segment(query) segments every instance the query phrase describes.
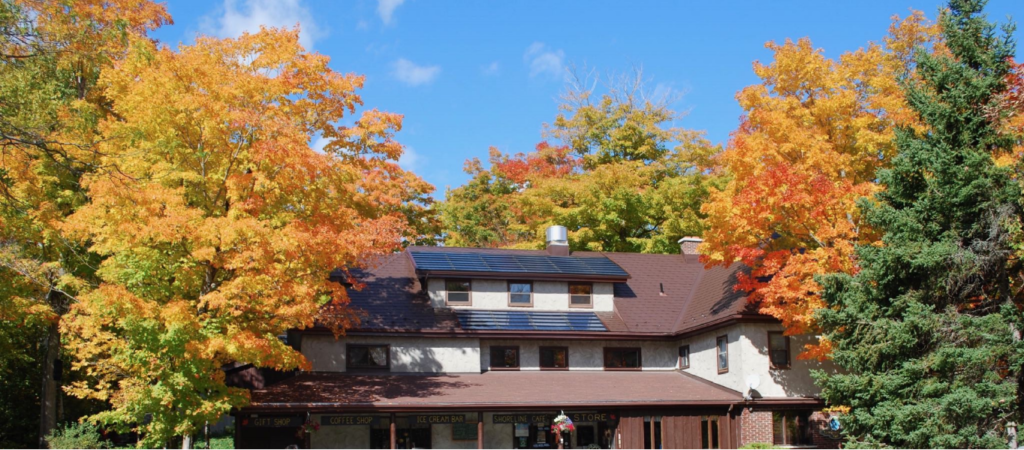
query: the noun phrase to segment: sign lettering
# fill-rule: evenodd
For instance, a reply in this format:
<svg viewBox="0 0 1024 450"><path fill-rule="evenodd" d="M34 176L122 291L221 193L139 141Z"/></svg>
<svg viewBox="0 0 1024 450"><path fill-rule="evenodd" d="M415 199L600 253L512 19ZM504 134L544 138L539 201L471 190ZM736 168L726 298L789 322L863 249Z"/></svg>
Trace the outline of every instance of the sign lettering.
<svg viewBox="0 0 1024 450"><path fill-rule="evenodd" d="M552 422L554 416L542 414L494 414L492 417L492 423L498 424L511 423L524 423L547 424Z"/></svg>
<svg viewBox="0 0 1024 450"><path fill-rule="evenodd" d="M264 428L269 427L297 427L303 424L303 420L299 417L255 417L243 422L243 426L256 427L260 427Z"/></svg>
<svg viewBox="0 0 1024 450"><path fill-rule="evenodd" d="M348 426L373 425L378 417L372 416L337 415L332 415L330 416L322 416L321 421L321 425L328 426Z"/></svg>
<svg viewBox="0 0 1024 450"><path fill-rule="evenodd" d="M417 424L443 424L462 423L466 423L465 415L459 414L452 415L422 415L414 416L415 422Z"/></svg>
<svg viewBox="0 0 1024 450"><path fill-rule="evenodd" d="M570 419L574 422L602 422L609 421L610 417L609 413L574 413L570 415Z"/></svg>

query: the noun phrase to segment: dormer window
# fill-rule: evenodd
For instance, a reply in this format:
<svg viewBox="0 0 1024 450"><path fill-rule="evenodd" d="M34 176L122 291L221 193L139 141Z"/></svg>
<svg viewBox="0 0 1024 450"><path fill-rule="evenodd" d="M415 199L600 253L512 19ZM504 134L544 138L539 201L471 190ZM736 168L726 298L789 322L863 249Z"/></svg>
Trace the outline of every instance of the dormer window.
<svg viewBox="0 0 1024 450"><path fill-rule="evenodd" d="M528 307L533 305L533 286L532 282L511 281L508 283L509 293L509 306L515 306Z"/></svg>
<svg viewBox="0 0 1024 450"><path fill-rule="evenodd" d="M569 306L575 308L589 308L593 307L592 293L593 289L593 285L590 283L569 283L569 289L570 299Z"/></svg>
<svg viewBox="0 0 1024 450"><path fill-rule="evenodd" d="M470 280L463 280L449 279L445 281L446 293L446 303L451 306L466 306L471 305L471 284Z"/></svg>

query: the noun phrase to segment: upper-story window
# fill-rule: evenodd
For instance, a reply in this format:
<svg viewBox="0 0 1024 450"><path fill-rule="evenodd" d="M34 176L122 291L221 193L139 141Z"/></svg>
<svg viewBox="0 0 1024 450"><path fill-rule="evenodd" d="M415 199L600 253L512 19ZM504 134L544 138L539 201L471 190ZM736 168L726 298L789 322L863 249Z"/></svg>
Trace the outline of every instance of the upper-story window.
<svg viewBox="0 0 1024 450"><path fill-rule="evenodd" d="M716 340L718 367L718 373L727 373L729 368L728 353L728 337L724 335L718 337Z"/></svg>
<svg viewBox="0 0 1024 450"><path fill-rule="evenodd" d="M593 294L592 296L593 286L591 283L569 283L569 288L570 300L569 307L589 308L593 307Z"/></svg>
<svg viewBox="0 0 1024 450"><path fill-rule="evenodd" d="M519 357L519 346L490 346L490 368L493 370L518 370L520 366Z"/></svg>
<svg viewBox="0 0 1024 450"><path fill-rule="evenodd" d="M690 366L690 349L689 345L679 346L678 354L679 368L682 369L688 369Z"/></svg>
<svg viewBox="0 0 1024 450"><path fill-rule="evenodd" d="M539 347L540 359L540 368L544 370L563 370L568 369L568 347Z"/></svg>
<svg viewBox="0 0 1024 450"><path fill-rule="evenodd" d="M613 347L604 349L604 366L606 370L640 370L642 366L641 353L640 348L624 348Z"/></svg>
<svg viewBox="0 0 1024 450"><path fill-rule="evenodd" d="M509 306L533 306L533 282L511 281L508 283L509 293Z"/></svg>
<svg viewBox="0 0 1024 450"><path fill-rule="evenodd" d="M346 349L346 369L369 369L388 370L390 367L389 345L373 345L347 344Z"/></svg>
<svg viewBox="0 0 1024 450"><path fill-rule="evenodd" d="M446 301L448 305L471 305L471 280L449 279L445 281L446 293Z"/></svg>
<svg viewBox="0 0 1024 450"><path fill-rule="evenodd" d="M771 368L776 369L785 369L790 367L790 355L789 336L784 336L782 332L768 332L768 346Z"/></svg>

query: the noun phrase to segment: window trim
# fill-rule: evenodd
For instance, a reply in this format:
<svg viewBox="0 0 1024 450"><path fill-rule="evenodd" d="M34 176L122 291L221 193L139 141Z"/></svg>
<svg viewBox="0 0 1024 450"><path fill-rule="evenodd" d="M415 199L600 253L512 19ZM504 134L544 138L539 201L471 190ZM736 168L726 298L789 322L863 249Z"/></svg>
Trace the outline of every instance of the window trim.
<svg viewBox="0 0 1024 450"><path fill-rule="evenodd" d="M790 337L784 335L783 331L767 331L768 339L768 346L769 365L771 369L790 369L792 364L792 359L790 343ZM772 337L774 335L781 335L785 341L785 350L787 363L784 365L776 365L773 359L773 354Z"/></svg>
<svg viewBox="0 0 1024 450"><path fill-rule="evenodd" d="M564 371L569 370L570 366L568 346L540 346L538 350L538 367L543 371ZM543 362L542 353L546 350L565 350L565 368L551 367L544 367Z"/></svg>
<svg viewBox="0 0 1024 450"><path fill-rule="evenodd" d="M678 362L680 370L690 369L690 348L689 344L685 345L679 346ZM683 354L684 348L686 353L685 360L686 364L683 364Z"/></svg>
<svg viewBox="0 0 1024 450"><path fill-rule="evenodd" d="M507 300L509 307L534 307L534 296L535 292L534 285L533 281L506 280L506 284ZM511 300L512 293L511 290L511 284L530 284L530 303L513 303Z"/></svg>
<svg viewBox="0 0 1024 450"><path fill-rule="evenodd" d="M448 279L443 279L445 296L445 306L472 306L473 300L473 284L471 279L455 278ZM468 299L466 302L449 302L449 290L447 284L449 281L456 282L465 282L469 284L469 290L467 291ZM455 291L459 293L463 291Z"/></svg>
<svg viewBox="0 0 1024 450"><path fill-rule="evenodd" d="M716 351L715 355L716 361L716 366L718 369L718 374L723 374L729 371L728 339L728 335L723 335L716 337L716 346L715 344ZM720 357L721 351L719 342L724 340L725 344L725 366L726 367L722 368L720 362Z"/></svg>
<svg viewBox="0 0 1024 450"><path fill-rule="evenodd" d="M496 371L519 371L522 365L521 358L521 350L519 345L493 345L489 347L489 370ZM495 367L493 364L493 354L496 349L516 349L516 367Z"/></svg>
<svg viewBox="0 0 1024 450"><path fill-rule="evenodd" d="M391 371L390 344L362 344L346 343L345 354L345 365L346 371ZM385 347L386 363L384 367L352 367L351 348L364 348Z"/></svg>
<svg viewBox="0 0 1024 450"><path fill-rule="evenodd" d="M608 371L640 371L643 369L642 350L640 347L603 347L603 370ZM638 367L634 368L620 367L608 367L609 357L609 352L617 350L635 350L638 354Z"/></svg>
<svg viewBox="0 0 1024 450"><path fill-rule="evenodd" d="M594 283L588 282L568 282L568 304L569 308L576 308L593 309L594 305ZM573 304L572 299L573 296L572 291L572 285L585 285L590 287L589 302L586 304Z"/></svg>

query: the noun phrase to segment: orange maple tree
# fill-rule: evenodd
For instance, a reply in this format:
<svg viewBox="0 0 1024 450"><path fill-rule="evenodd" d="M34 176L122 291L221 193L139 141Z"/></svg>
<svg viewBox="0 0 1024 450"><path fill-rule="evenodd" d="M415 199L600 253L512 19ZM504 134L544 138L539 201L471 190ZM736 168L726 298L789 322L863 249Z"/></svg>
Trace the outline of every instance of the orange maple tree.
<svg viewBox="0 0 1024 450"><path fill-rule="evenodd" d="M430 185L396 165L403 148L394 138L402 116L373 109L363 112L351 127L336 125L363 103L357 94L364 77L332 71L325 56L306 52L298 43L298 30L265 29L233 39L198 38L195 44L174 50L138 38L129 56L101 76L101 84L112 101L112 117L99 125L104 139L99 147L101 170L83 177L90 201L73 215L62 229L104 258L97 272L102 283L73 306L63 325L68 348L75 356L73 367L88 376L66 389L75 396L109 402L112 408L89 419L142 433L144 446L161 446L171 436L188 436L200 426L247 402L247 390L225 386L222 365L235 362L282 370L311 367L305 357L278 338L287 330L312 326L315 320L341 332L358 321L357 313L347 307L346 288L326 277L333 268L353 268L418 237L408 214L422 212ZM317 135L330 142L320 151L310 146Z"/></svg>
<svg viewBox="0 0 1024 450"><path fill-rule="evenodd" d="M724 189L714 189L702 210L708 216L704 242L699 248L707 265L745 264L751 271L741 275L736 289L747 291L763 312L781 320L788 335L815 332L813 312L823 306L815 274L856 272L853 245L873 243L878 237L863 224L855 202L876 192L875 170L886 165L893 155L894 126L914 126L915 120L900 91L899 77L912 72L913 51L923 45L935 43L938 29L917 12L905 19L895 18L885 42L842 55L838 60L828 59L806 39L766 44L775 54L772 64L754 63L754 70L763 82L741 90L736 97L746 113L724 152L717 157L715 172L730 178ZM809 346L803 357L825 357L828 343Z"/></svg>

